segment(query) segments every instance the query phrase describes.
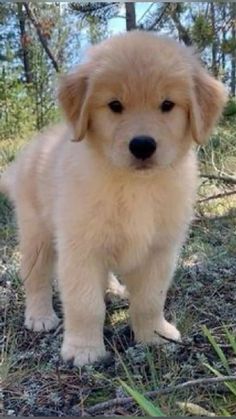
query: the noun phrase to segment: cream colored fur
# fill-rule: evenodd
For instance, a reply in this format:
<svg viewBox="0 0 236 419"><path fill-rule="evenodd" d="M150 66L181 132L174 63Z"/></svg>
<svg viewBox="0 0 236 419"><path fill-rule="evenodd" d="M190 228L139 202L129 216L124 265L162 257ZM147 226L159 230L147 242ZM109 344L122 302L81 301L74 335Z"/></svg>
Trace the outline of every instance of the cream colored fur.
<svg viewBox="0 0 236 419"><path fill-rule="evenodd" d="M97 360L106 354L103 338L103 327L105 312L104 296L110 275L110 288L120 287L110 272L120 273L129 293L131 323L137 340L149 343L160 343L158 333L172 339L180 339L179 331L164 319L164 307L167 291L171 282L179 253L192 217L197 185L197 166L193 142L202 143L210 133L221 112L226 96L222 85L207 74L191 51L171 40L140 32L133 32L110 39L91 49L88 59L77 70L62 81L59 97L68 122L45 131L29 144L16 161L5 173L1 181L1 189L6 191L15 205L18 223L22 263L21 274L26 290L25 326L36 331L56 327L58 320L52 306L52 288L51 283L53 263L57 254L57 273L64 311L64 338L62 353L64 360L73 358L76 365L83 365ZM147 166L134 158L129 151L129 142L135 135L150 135L157 141L157 151ZM123 114L113 114L107 104L114 99L121 101L124 106ZM164 113L159 109L164 99L172 100L176 105L170 112Z"/></svg>

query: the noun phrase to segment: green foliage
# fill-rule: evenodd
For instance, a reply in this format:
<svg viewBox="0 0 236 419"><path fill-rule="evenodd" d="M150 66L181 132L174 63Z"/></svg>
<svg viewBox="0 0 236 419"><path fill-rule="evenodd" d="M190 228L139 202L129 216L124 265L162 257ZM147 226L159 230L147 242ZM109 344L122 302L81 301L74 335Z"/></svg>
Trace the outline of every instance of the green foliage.
<svg viewBox="0 0 236 419"><path fill-rule="evenodd" d="M195 19L195 20L192 27L191 32L193 40L198 46L201 50L212 44L214 37L213 29L211 24L204 14L199 14Z"/></svg>
<svg viewBox="0 0 236 419"><path fill-rule="evenodd" d="M13 4L6 7L0 4L0 44L2 56L0 52L0 139L20 138L30 135L34 130L38 130L59 118L55 95L57 78L50 59L39 39L35 26L27 16L26 10L23 5ZM52 50L60 68L63 58L68 31L61 13L60 5L56 4L38 6L30 4L33 13L48 48Z"/></svg>
<svg viewBox="0 0 236 419"><path fill-rule="evenodd" d="M161 409L152 403L138 391L132 388L123 381L121 381L121 383L123 387L126 391L134 400L148 416L155 417L161 417L165 416Z"/></svg>
<svg viewBox="0 0 236 419"><path fill-rule="evenodd" d="M48 80L46 76L46 68L38 66L38 69L36 75L38 79L36 84L29 85L22 82L18 71L12 72L9 66L5 66L0 73L0 139L6 139L23 138L30 135L34 131L58 119L59 115L58 109L55 104L55 100L52 93L52 86L44 80Z"/></svg>
<svg viewBox="0 0 236 419"><path fill-rule="evenodd" d="M220 124L215 130L213 134L207 144L199 149L199 155L202 171L205 173L211 173L233 176L235 175L236 167L236 150L235 127L235 118L233 115L223 119ZM227 113L227 106L226 111Z"/></svg>
<svg viewBox="0 0 236 419"><path fill-rule="evenodd" d="M7 138L24 137L36 129L40 129L46 125L58 119L58 112L55 95L57 81L57 77L49 57L41 43L35 26L27 15L25 5L13 3L6 6L1 2L0 7L0 139ZM207 3L186 3L153 4L144 12L142 17L137 20L137 26L141 28L151 28L155 30L171 32L185 43L186 36L200 48L204 61L217 73L221 74L226 82L230 87L233 95L236 75L233 69L233 56L236 45L233 27L235 8L229 3L214 3L214 9ZM78 3L62 4L58 3L52 4L47 3L40 5L29 2L30 7L39 25L40 30L60 69L71 67L73 63L78 61L81 37L85 36L88 43L97 43L108 35L108 25L109 19L119 16L126 19L125 8L118 2L93 4L88 2L82 5ZM235 102L231 101L226 108L225 115L230 116L235 114ZM25 57L27 57L29 68L26 69ZM215 50L215 58L213 64L213 43ZM22 19L25 32L22 36ZM136 13L140 6L136 4Z"/></svg>
<svg viewBox="0 0 236 419"><path fill-rule="evenodd" d="M225 117L229 117L235 115L236 115L236 100L232 98L228 101L228 102L224 110L224 115Z"/></svg>
<svg viewBox="0 0 236 419"><path fill-rule="evenodd" d="M221 44L222 51L226 54L231 54L235 51L236 47L236 40L231 37L232 38L227 39L222 41L222 46Z"/></svg>
<svg viewBox="0 0 236 419"><path fill-rule="evenodd" d="M30 95L25 85L23 85L17 73L12 73L9 67L7 67L2 69L0 76L0 139L20 137L23 137L35 128L34 122L34 118Z"/></svg>
<svg viewBox="0 0 236 419"><path fill-rule="evenodd" d="M106 28L104 26L100 21L98 17L88 16L87 19L88 29L87 34L88 32L88 39L90 40L91 44L95 44L103 40L105 37Z"/></svg>

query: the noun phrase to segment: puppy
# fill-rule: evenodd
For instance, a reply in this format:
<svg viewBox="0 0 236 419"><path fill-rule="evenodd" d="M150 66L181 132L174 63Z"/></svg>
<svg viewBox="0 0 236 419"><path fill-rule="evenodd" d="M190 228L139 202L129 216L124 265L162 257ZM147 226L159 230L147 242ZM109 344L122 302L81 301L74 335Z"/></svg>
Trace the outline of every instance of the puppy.
<svg viewBox="0 0 236 419"><path fill-rule="evenodd" d="M36 331L54 329L59 321L52 307L52 270L56 251L57 257L57 274L64 312L64 337L62 352L64 360L73 359L76 366L94 362L106 355L103 337L103 328L105 313L104 295L110 273L115 272L121 275L129 293L131 323L137 341L158 344L160 340L159 334L174 340L180 339L180 332L164 318L164 306L167 293L192 215L197 186L197 164L193 145L204 143L221 113L226 97L223 85L214 79L204 70L191 50L171 40L143 32L131 32L111 38L91 48L86 61L74 72L62 80L58 96L68 122L42 133L30 144L2 177L1 184L15 205L19 229L20 246L22 254L21 274L26 294L25 326Z"/></svg>

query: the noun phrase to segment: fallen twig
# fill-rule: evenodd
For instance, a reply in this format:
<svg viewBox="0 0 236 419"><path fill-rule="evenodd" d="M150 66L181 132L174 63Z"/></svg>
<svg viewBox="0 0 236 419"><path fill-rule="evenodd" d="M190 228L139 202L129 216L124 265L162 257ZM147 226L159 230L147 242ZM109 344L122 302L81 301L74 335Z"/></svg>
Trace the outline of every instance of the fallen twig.
<svg viewBox="0 0 236 419"><path fill-rule="evenodd" d="M154 333L158 335L159 337L167 342L176 344L181 346L188 347L189 347L189 344L185 343L181 342L183 341L178 341L167 337L161 334L155 330L154 329Z"/></svg>
<svg viewBox="0 0 236 419"><path fill-rule="evenodd" d="M236 190L232 190L234 191L230 191L217 194L198 200L198 203L202 203L212 200L222 198L236 194Z"/></svg>
<svg viewBox="0 0 236 419"><path fill-rule="evenodd" d="M236 381L236 375L231 375L233 376L212 377L193 380L188 381L174 386L170 386L151 391L144 393L144 396L152 399L160 395L165 395L184 388L191 387L198 385L208 385L232 381ZM119 407L126 405L130 403L134 403L133 397L126 397L122 398L120 397L109 400L105 402L99 403L87 409L86 408L86 413L90 415L100 413L106 410Z"/></svg>
<svg viewBox="0 0 236 419"><path fill-rule="evenodd" d="M220 181L231 184L236 184L236 178L232 176L221 176L209 174L210 175L205 174L201 174L201 177L204 178L211 180L215 180Z"/></svg>
<svg viewBox="0 0 236 419"><path fill-rule="evenodd" d="M236 212L230 212L230 213L226 215L214 216L207 216L205 215L201 216L197 216L195 217L193 222L195 223L204 222L221 221L231 219L235 219L236 217Z"/></svg>

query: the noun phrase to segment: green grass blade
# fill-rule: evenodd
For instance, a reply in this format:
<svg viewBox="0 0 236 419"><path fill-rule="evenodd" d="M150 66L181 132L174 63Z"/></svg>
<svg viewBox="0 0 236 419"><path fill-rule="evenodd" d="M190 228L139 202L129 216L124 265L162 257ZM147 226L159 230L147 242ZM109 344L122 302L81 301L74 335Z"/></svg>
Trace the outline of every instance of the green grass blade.
<svg viewBox="0 0 236 419"><path fill-rule="evenodd" d="M229 375L231 374L230 368L226 357L219 345L216 341L214 337L206 326L203 326L203 331L206 337L207 337L213 348L217 354L222 363L223 366Z"/></svg>
<svg viewBox="0 0 236 419"><path fill-rule="evenodd" d="M128 394L132 397L145 413L152 417L161 417L165 416L161 409L156 406L152 403L136 390L133 389L124 382L120 380L121 384Z"/></svg>
<svg viewBox="0 0 236 419"><path fill-rule="evenodd" d="M229 331L226 326L224 329L229 342L236 356L236 337L231 333Z"/></svg>
<svg viewBox="0 0 236 419"><path fill-rule="evenodd" d="M236 385L231 383L228 383L226 378L226 381L224 382L225 386L229 389L234 396L236 396ZM208 364L204 363L203 365L205 366L212 372L217 376L220 377L222 377L222 374L214 368Z"/></svg>
<svg viewBox="0 0 236 419"><path fill-rule="evenodd" d="M153 356L152 355L149 349L147 349L147 362L150 370L151 376L151 388L152 390L158 387L158 382L156 368L154 364Z"/></svg>
<svg viewBox="0 0 236 419"><path fill-rule="evenodd" d="M131 372L129 370L126 366L121 356L116 347L113 347L115 353L118 358L120 363L121 363L123 369L129 382L132 387L136 386L135 385L134 381L133 381Z"/></svg>
<svg viewBox="0 0 236 419"><path fill-rule="evenodd" d="M221 413L222 411L223 416L227 417L231 417L231 415L226 409L222 408L220 408Z"/></svg>

